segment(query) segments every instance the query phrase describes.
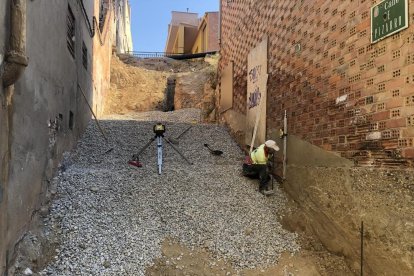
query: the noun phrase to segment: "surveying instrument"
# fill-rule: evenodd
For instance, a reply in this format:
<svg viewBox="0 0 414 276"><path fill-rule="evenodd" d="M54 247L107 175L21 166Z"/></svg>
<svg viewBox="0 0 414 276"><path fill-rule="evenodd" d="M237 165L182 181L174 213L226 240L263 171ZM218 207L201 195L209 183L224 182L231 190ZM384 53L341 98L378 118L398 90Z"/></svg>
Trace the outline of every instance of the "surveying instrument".
<svg viewBox="0 0 414 276"><path fill-rule="evenodd" d="M153 126L153 131L155 135L145 146L140 149L138 153L133 155L132 158L128 163L129 164L136 167L142 167L142 164L139 160L139 155L146 149L150 146L152 142L157 141L157 157L158 173L160 176L162 172L163 156L163 141L167 142L188 164L192 165L192 163L176 148L168 138L164 137L164 134L166 130L165 126L161 123L158 123Z"/></svg>

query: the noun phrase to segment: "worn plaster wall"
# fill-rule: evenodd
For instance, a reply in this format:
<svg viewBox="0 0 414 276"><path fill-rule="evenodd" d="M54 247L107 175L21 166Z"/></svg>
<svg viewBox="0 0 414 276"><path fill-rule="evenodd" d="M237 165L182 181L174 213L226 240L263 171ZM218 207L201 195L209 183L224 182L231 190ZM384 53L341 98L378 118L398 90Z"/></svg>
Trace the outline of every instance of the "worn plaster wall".
<svg viewBox="0 0 414 276"><path fill-rule="evenodd" d="M110 89L110 69L112 54L112 49L114 34L116 30L114 22L115 18L115 12L112 5L109 5L109 8L106 13L103 23L102 31L98 27L96 30L97 32L93 41L93 57L93 99L89 99L92 104L95 114L99 117L105 112L104 107L104 99ZM95 9L94 14L95 18L101 18L100 9ZM95 6L99 7L100 0L95 0Z"/></svg>
<svg viewBox="0 0 414 276"><path fill-rule="evenodd" d="M6 184L7 180L7 171L8 165L7 160L8 136L7 117L6 92L2 85L0 85L0 276L5 269L6 263L5 265L6 260L5 256L6 252L6 220L7 218L5 210L6 210L7 196ZM0 4L0 83L2 83L1 79L4 62L4 56L6 51L7 33L9 26L7 14L9 5L8 1L2 1Z"/></svg>
<svg viewBox="0 0 414 276"><path fill-rule="evenodd" d="M409 275L413 273L413 185L413 120L414 108L411 101L413 94L412 74L413 70L412 56L414 39L414 1L408 0L410 27L374 45L370 45L370 7L379 1L352 0L340 1L312 0L296 1L284 0L228 1L222 0L221 5L222 16L221 57L219 65L219 80L222 71L230 62L234 63L234 83L233 108L223 113L222 117L233 131L239 141L243 141L243 117L246 113L247 55L265 36L269 36L268 70L267 137L277 139L279 129L283 127L283 114L287 109L288 127L287 179L284 186L289 195L300 205L304 218L292 223L293 227L303 226L317 235L326 247L337 254L345 256L351 268L358 274L359 256L359 228L362 219L365 223L366 275Z"/></svg>
<svg viewBox="0 0 414 276"><path fill-rule="evenodd" d="M91 65L92 47L92 42L78 1L74 0L66 1L27 1L27 55L30 61L28 66L19 81L15 84L14 91L9 110L10 115L10 144L8 176L8 181L2 185L6 185L7 199L2 208L2 214L6 214L6 222L0 228L2 233L6 228L6 235L2 242L5 246L1 248L1 264L5 262L5 251L8 250L8 257L12 258L14 245L22 237L31 221L32 215L39 207L44 198L48 184L64 152L70 149L82 133L91 117L86 104L78 89L78 84L90 99L92 89ZM74 57L70 54L67 44L67 29L68 1L75 18L75 52ZM83 64L83 56L87 59L89 67L85 68ZM4 113L2 108L0 121L4 120ZM81 51L84 43L86 51ZM4 127L2 122L0 128Z"/></svg>

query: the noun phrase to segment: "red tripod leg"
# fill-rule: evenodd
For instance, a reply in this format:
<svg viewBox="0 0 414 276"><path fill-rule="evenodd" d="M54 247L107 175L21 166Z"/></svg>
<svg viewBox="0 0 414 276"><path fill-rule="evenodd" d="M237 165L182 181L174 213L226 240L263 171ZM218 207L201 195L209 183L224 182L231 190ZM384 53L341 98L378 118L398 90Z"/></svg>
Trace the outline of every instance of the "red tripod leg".
<svg viewBox="0 0 414 276"><path fill-rule="evenodd" d="M142 163L138 162L140 161L135 160L131 160L127 162L129 163L127 164L137 167L142 167Z"/></svg>

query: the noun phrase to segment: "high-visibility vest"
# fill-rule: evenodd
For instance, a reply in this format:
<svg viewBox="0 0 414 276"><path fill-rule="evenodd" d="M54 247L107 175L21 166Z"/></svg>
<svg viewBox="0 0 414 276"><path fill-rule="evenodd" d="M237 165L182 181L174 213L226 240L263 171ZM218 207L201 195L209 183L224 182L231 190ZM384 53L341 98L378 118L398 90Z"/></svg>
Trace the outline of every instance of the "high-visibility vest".
<svg viewBox="0 0 414 276"><path fill-rule="evenodd" d="M261 145L253 151L252 152L250 155L253 164L267 164L268 158L265 153L265 148L264 150L265 145L263 144Z"/></svg>

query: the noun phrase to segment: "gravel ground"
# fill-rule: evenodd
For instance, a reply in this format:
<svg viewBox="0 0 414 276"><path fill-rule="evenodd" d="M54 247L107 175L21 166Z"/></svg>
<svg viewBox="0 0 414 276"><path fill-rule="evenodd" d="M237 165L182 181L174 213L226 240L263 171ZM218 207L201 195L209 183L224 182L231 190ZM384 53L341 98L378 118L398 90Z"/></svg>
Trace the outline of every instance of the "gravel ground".
<svg viewBox="0 0 414 276"><path fill-rule="evenodd" d="M100 121L111 142L107 146L94 123L90 125L74 151L65 157L59 174L52 183L52 189L57 189L57 195L52 204L49 217L44 220L45 224L57 224L56 230L61 240L55 259L39 275L144 275L145 268L153 264L153 259L161 256L161 242L172 237L190 248L202 246L209 249L217 259L223 259L231 263L236 269L264 267L274 264L283 251L295 252L299 250L296 234L285 231L277 220L286 200L280 191L270 197L266 197L257 192L258 182L241 177L242 152L224 127L195 123L200 117L200 110L188 109L169 113L149 112L127 117L110 117ZM179 148L194 165L187 164L168 144L164 145L164 163L162 176L157 174L156 145L155 141L141 156L142 168L127 166L127 160L154 136L152 129L154 122L166 122L166 137L176 137L190 125L194 127L180 139ZM224 152L223 156L212 156L204 146L204 142ZM110 147L114 148L110 153L104 153Z"/></svg>

